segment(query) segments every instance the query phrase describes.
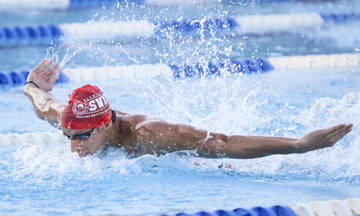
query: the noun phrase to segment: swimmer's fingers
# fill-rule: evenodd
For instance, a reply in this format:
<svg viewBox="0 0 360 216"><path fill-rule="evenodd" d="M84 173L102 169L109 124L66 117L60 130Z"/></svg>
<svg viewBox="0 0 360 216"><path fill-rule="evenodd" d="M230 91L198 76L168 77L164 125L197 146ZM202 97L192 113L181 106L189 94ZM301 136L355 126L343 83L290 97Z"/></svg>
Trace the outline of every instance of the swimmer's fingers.
<svg viewBox="0 0 360 216"><path fill-rule="evenodd" d="M340 130L344 128L346 125L344 124L338 124L340 125L336 125L327 129L326 129L329 134L335 133Z"/></svg>
<svg viewBox="0 0 360 216"><path fill-rule="evenodd" d="M341 124L334 126L328 129L326 129L327 137L331 138L332 137L339 135L337 134L348 133L345 131L351 130L352 126L352 124Z"/></svg>
<svg viewBox="0 0 360 216"><path fill-rule="evenodd" d="M342 138L348 133L352 130L352 124L348 124L350 125L345 125L340 129L331 135L333 136L329 138L330 142L334 144L340 140Z"/></svg>
<svg viewBox="0 0 360 216"><path fill-rule="evenodd" d="M303 138L299 139L299 141L297 145L299 152L305 152L313 150L332 146L343 137L352 130L353 125L351 124L340 124L342 125L337 125L333 127L326 129L319 130L313 131L305 135Z"/></svg>
<svg viewBox="0 0 360 216"><path fill-rule="evenodd" d="M48 76L52 75L57 69L58 71L58 67L59 67L61 66L57 63L55 63L48 71L47 70L45 74Z"/></svg>
<svg viewBox="0 0 360 216"><path fill-rule="evenodd" d="M52 61L47 59L42 59L44 60L41 60L39 64L36 66L35 67L33 70L35 73L42 73L50 66Z"/></svg>
<svg viewBox="0 0 360 216"><path fill-rule="evenodd" d="M44 75L44 72L46 69L51 63L51 61L46 59L43 59L31 70L27 78L27 81L38 81L38 79L43 79Z"/></svg>
<svg viewBox="0 0 360 216"><path fill-rule="evenodd" d="M62 68L59 64L55 64L50 70L52 70L52 72L49 76L49 81L52 85L59 77L60 72L61 74Z"/></svg>

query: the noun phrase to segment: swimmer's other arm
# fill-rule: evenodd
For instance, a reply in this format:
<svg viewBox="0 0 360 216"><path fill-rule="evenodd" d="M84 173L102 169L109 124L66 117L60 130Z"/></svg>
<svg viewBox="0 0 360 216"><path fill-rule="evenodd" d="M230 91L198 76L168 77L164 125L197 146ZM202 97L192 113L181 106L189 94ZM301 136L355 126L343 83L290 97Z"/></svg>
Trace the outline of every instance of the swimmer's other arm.
<svg viewBox="0 0 360 216"><path fill-rule="evenodd" d="M25 84L24 90L24 94L30 99L34 107L35 112L39 118L48 121L52 125L59 128L59 123L61 118L61 114L65 106L66 105L58 101L50 94L49 94L62 69L59 64L55 64L49 68L51 64L51 60L44 59L32 70L31 70L27 78L27 82L32 81L29 83Z"/></svg>
<svg viewBox="0 0 360 216"><path fill-rule="evenodd" d="M216 157L221 155L232 158L251 158L262 157L274 154L281 154L302 153L314 150L332 146L352 129L352 124L340 124L327 129L316 130L299 139L279 137L251 136L243 136L237 135L229 136L222 134L209 132L186 125L178 124L170 124L160 121L146 123L140 126L137 131L144 141L152 141L149 143L156 143L157 147L161 149L170 151L189 150L196 150L199 155L205 157Z"/></svg>

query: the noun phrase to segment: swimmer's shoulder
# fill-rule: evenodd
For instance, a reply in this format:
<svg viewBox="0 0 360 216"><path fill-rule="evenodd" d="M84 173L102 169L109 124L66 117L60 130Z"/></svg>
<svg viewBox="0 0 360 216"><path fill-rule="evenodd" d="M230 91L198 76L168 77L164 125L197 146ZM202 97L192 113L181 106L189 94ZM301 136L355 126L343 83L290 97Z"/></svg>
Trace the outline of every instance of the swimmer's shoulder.
<svg viewBox="0 0 360 216"><path fill-rule="evenodd" d="M116 114L116 117L119 122L121 122L121 125L126 125L130 127L137 128L147 122L150 122L159 121L161 120L152 117L141 114L130 114L114 110Z"/></svg>
<svg viewBox="0 0 360 216"><path fill-rule="evenodd" d="M117 117L121 116L125 116L130 114L123 112L117 110L113 110L115 113Z"/></svg>

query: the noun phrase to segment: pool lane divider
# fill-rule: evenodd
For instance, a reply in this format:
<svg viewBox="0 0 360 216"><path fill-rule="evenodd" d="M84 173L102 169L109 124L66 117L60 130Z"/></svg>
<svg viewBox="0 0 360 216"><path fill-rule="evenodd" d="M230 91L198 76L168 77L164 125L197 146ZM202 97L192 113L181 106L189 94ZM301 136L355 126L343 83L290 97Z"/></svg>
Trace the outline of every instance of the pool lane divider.
<svg viewBox="0 0 360 216"><path fill-rule="evenodd" d="M111 80L112 79L145 79L159 77L165 77L177 79L209 77L218 77L239 74L256 74L265 73L274 70L289 70L310 69L333 68L338 68L355 67L360 65L360 54L334 54L330 55L317 55L299 56L275 57L266 59L258 58L243 60L236 60L234 59L218 63L210 62L203 64L198 63L193 65L185 64L148 64L138 65L116 66L94 67L64 68L56 83L65 83L71 81ZM11 71L9 72L0 72L0 86L7 87L23 85L28 75L29 71L23 71L19 72Z"/></svg>
<svg viewBox="0 0 360 216"><path fill-rule="evenodd" d="M115 6L122 5L126 6L135 4L138 5L156 5L160 6L173 5L184 5L207 4L211 3L216 4L225 1L213 0L0 0L0 9L19 9L19 7L27 9L42 9L47 10L51 9L55 10L73 9L94 7L109 6ZM303 0L258 0L258 2L265 3L272 3L276 1L283 2L293 2L299 1L303 2Z"/></svg>
<svg viewBox="0 0 360 216"><path fill-rule="evenodd" d="M275 205L269 208L260 206L249 209L242 208L238 208L231 211L218 209L212 212L201 211L194 214L190 214L182 212L175 214L163 214L159 216L356 216L360 215L360 199L347 199L345 200L337 200L319 201L307 203L298 203L288 206Z"/></svg>
<svg viewBox="0 0 360 216"><path fill-rule="evenodd" d="M47 132L44 132L40 133L34 133L14 134L0 135L0 146L26 144L24 143L33 144L44 144L48 145L60 142L66 142L67 138L60 132L53 133Z"/></svg>
<svg viewBox="0 0 360 216"><path fill-rule="evenodd" d="M178 35L181 36L212 36L217 33L226 34L237 34L241 35L248 34L252 34L259 35L267 33L282 32L292 31L296 29L314 29L319 28L326 23L331 23L342 24L354 21L360 21L360 13L331 13L327 14L313 13L306 13L302 14L277 14L265 15L243 16L224 18L208 18L200 20L188 20L160 21L152 23L148 21L130 21L106 22L84 23L68 23L57 25L22 26L4 27L0 27L0 47L5 47L29 45L46 45L51 43L55 44L61 41L78 40L121 40L125 38L144 37L144 38L153 37L165 38Z"/></svg>
<svg viewBox="0 0 360 216"><path fill-rule="evenodd" d="M0 0L0 9L6 10L9 9L19 9L19 7L30 9L58 10L73 9L94 7L109 6L118 6L122 5L126 6L135 4L140 5L189 5L215 3L219 3L219 0Z"/></svg>
<svg viewBox="0 0 360 216"><path fill-rule="evenodd" d="M8 72L0 72L0 86L7 87L11 87L20 85L24 85L26 80L29 73L29 71L23 71L19 72L12 71ZM61 83L65 83L69 81L68 77L63 73L62 72L59 76L58 80L54 83L58 84Z"/></svg>
<svg viewBox="0 0 360 216"><path fill-rule="evenodd" d="M21 27L17 26L13 27L4 27L0 28L0 47L26 46L31 45L44 46L48 46L52 44L60 44L60 39L63 34L63 32L58 25L39 25L37 26L25 26Z"/></svg>
<svg viewBox="0 0 360 216"><path fill-rule="evenodd" d="M241 208L237 208L231 211L219 209L212 212L202 211L198 212L194 214L190 214L182 212L178 213L174 215L165 214L159 215L161 216L296 216L296 214L290 207L286 206L285 206L276 205L269 208L259 206L249 209Z"/></svg>

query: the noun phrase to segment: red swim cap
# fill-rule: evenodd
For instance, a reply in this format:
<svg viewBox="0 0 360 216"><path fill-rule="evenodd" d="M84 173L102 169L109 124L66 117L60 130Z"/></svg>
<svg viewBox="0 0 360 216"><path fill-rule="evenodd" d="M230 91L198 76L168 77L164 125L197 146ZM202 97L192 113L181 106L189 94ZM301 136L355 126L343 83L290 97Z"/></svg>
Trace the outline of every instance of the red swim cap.
<svg viewBox="0 0 360 216"><path fill-rule="evenodd" d="M99 127L110 121L112 116L109 104L102 92L98 87L87 84L77 89L75 89L69 97L68 103L62 113L61 124L62 128L75 129L87 129L92 128Z"/></svg>

